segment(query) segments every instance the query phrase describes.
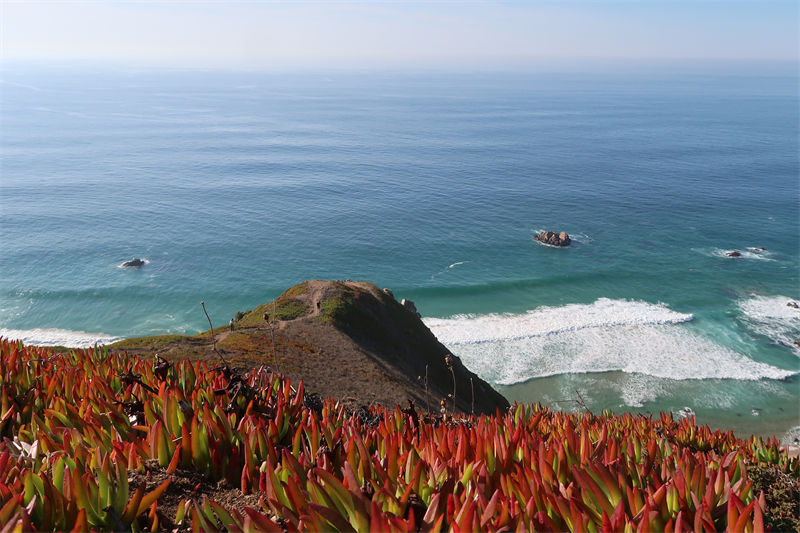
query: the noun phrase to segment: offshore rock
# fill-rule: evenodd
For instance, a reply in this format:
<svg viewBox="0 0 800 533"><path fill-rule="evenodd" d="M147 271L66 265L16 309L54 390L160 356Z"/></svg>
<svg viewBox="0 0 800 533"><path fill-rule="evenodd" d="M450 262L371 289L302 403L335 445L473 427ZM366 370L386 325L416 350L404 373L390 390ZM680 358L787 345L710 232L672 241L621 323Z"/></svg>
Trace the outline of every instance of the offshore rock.
<svg viewBox="0 0 800 533"><path fill-rule="evenodd" d="M565 247L571 243L571 240L567 233L562 231L558 234L552 231L543 231L535 236L535 239L545 244L552 245L550 246Z"/></svg>
<svg viewBox="0 0 800 533"><path fill-rule="evenodd" d="M736 250L734 250L732 251L726 252L726 256L735 258L737 257L741 257L742 253Z"/></svg>
<svg viewBox="0 0 800 533"><path fill-rule="evenodd" d="M137 258L134 258L129 261L126 261L121 264L121 267L126 268L138 268L144 265L145 261L141 259Z"/></svg>

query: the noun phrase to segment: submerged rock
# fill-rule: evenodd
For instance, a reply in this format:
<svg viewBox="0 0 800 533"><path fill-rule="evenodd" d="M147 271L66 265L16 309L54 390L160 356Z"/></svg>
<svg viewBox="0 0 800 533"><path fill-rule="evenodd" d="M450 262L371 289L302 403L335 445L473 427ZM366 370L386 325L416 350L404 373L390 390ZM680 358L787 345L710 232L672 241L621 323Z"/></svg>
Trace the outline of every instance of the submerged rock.
<svg viewBox="0 0 800 533"><path fill-rule="evenodd" d="M535 236L535 239L542 243L554 246L563 247L568 246L571 242L571 240L567 233L562 231L558 234L552 231L543 231Z"/></svg>
<svg viewBox="0 0 800 533"><path fill-rule="evenodd" d="M737 251L738 250L734 250L732 251L726 252L726 256L731 257L739 257L742 255L741 252Z"/></svg>

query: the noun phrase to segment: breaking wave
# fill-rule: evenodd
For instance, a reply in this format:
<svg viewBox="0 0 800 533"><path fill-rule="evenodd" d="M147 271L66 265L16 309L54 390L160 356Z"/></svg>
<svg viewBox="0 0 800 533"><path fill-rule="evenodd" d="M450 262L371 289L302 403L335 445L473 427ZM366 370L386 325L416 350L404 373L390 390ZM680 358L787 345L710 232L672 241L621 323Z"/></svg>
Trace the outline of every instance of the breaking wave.
<svg viewBox="0 0 800 533"><path fill-rule="evenodd" d="M81 331L76 331L57 329L41 329L21 330L0 328L0 337L6 338L10 340L18 340L27 345L42 346L62 346L70 348L89 348L99 344L107 344L115 342L122 339L121 337L115 337L100 333L89 333Z"/></svg>
<svg viewBox="0 0 800 533"><path fill-rule="evenodd" d="M723 249L719 248L699 249L691 249L694 251L706 256L711 257L723 258L728 260L743 259L747 259L765 261L776 261L772 256L773 254L767 250L754 247L747 247L742 249ZM727 254L738 251L740 255L737 257L732 257Z"/></svg>
<svg viewBox="0 0 800 533"><path fill-rule="evenodd" d="M520 314L461 315L443 319L425 319L425 323L440 340L462 359L468 367L490 382L505 385L524 382L533 378L562 374L618 371L677 380L704 379L736 379L740 380L781 379L795 373L755 361L700 335L683 324L692 320L694 315L674 311L664 304L602 298L591 304L571 304L560 307L542 307Z"/></svg>
<svg viewBox="0 0 800 533"><path fill-rule="evenodd" d="M787 304L793 303L800 307L800 301L783 296L758 296L754 295L747 299L739 301L738 306L743 314L742 320L747 327L756 333L763 335L775 342L790 348L796 355L800 356L800 346L794 343L800 340L800 309Z"/></svg>

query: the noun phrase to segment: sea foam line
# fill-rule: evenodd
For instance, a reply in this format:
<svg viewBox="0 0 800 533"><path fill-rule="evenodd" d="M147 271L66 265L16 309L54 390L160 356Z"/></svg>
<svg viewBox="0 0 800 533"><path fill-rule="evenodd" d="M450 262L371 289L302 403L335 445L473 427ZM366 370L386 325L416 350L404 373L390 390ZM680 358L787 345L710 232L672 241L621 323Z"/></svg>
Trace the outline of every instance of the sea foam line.
<svg viewBox="0 0 800 533"><path fill-rule="evenodd" d="M431 280L435 280L437 276L444 274L458 266L466 264L471 263L471 261L466 260L462 261L458 261L451 264L445 268L435 274L431 275Z"/></svg>
<svg viewBox="0 0 800 533"><path fill-rule="evenodd" d="M0 337L15 341L22 341L25 345L42 346L62 346L70 348L89 348L99 344L109 344L122 339L122 337L116 337L101 333L92 333L51 328L47 328L24 330L0 328Z"/></svg>
<svg viewBox="0 0 800 533"><path fill-rule="evenodd" d="M538 337L543 337L592 328L609 328L623 326L676 324L693 320L693 315L672 311L664 304L652 304L645 302L601 298L592 304L570 304L560 307L541 307L520 315L508 314L466 315L458 315L449 319L426 319L426 323L436 334L440 341L446 344L479 344L503 341L513 341Z"/></svg>
<svg viewBox="0 0 800 533"><path fill-rule="evenodd" d="M747 248L741 249L701 248L692 248L693 251L709 257L722 258L727 260L748 259L764 261L777 261L772 256L771 252L754 247L745 247ZM740 256L736 257L732 257L727 254L738 250Z"/></svg>

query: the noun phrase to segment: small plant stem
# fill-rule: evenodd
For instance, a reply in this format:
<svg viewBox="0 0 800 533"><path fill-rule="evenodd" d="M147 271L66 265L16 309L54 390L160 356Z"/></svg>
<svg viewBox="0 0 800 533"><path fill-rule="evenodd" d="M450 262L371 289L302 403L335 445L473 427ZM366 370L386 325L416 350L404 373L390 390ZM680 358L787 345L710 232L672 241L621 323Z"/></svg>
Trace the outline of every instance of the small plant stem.
<svg viewBox="0 0 800 533"><path fill-rule="evenodd" d="M454 370L452 366L451 365L450 370L453 381L453 414L454 416L457 408L456 403L456 380Z"/></svg>
<svg viewBox="0 0 800 533"><path fill-rule="evenodd" d="M426 406L427 414L430 415L429 397L428 384L428 366L430 366L426 364L425 375L425 386Z"/></svg>
<svg viewBox="0 0 800 533"><path fill-rule="evenodd" d="M279 366L278 357L276 351L275 337L274 332L274 322L276 314L276 300L273 300L273 312L270 316L269 324L271 336L273 365L274 364L279 373L281 373L280 364Z"/></svg>
<svg viewBox="0 0 800 533"><path fill-rule="evenodd" d="M587 412L590 410L587 407L584 399L578 390L576 388L575 392L578 396L578 400L576 400L576 402L580 408Z"/></svg>
<svg viewBox="0 0 800 533"><path fill-rule="evenodd" d="M205 307L204 301L201 301L201 305L209 323L210 327L210 332L212 340L213 349L217 354L220 358L225 366L229 366L227 362L220 352L217 350L214 332L212 323L208 313Z"/></svg>
<svg viewBox="0 0 800 533"><path fill-rule="evenodd" d="M474 392L474 384L473 379L474 378L470 377L471 391L472 395L471 408L471 414L473 415L475 414L474 407L474 401L475 397Z"/></svg>

